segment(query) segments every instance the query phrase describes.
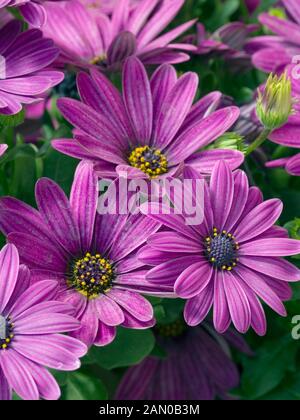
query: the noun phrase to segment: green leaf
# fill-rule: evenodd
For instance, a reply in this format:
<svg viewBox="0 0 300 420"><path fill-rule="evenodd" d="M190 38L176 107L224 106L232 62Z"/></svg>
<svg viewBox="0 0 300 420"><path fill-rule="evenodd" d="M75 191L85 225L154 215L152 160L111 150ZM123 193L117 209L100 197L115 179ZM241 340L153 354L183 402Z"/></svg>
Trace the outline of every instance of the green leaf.
<svg viewBox="0 0 300 420"><path fill-rule="evenodd" d="M298 343L297 343L290 334L279 339L272 340L264 343L264 345L257 353L256 357L245 360L245 370L242 379L242 392L245 398L253 400L260 398L269 393L277 387L279 386L288 371L293 369L295 365L295 359L298 348Z"/></svg>
<svg viewBox="0 0 300 420"><path fill-rule="evenodd" d="M285 228L288 230L291 237L291 238L300 240L300 218L295 218L295 219L289 222L285 225Z"/></svg>
<svg viewBox="0 0 300 420"><path fill-rule="evenodd" d="M4 115L0 114L0 129L6 128L9 127L15 127L23 123L24 121L25 116L25 112L23 108L18 114L12 115Z"/></svg>
<svg viewBox="0 0 300 420"><path fill-rule="evenodd" d="M49 148L44 161L44 176L50 178L59 184L67 194L69 193L73 180L75 170L79 162L78 160L72 158L62 154L58 152L51 148Z"/></svg>
<svg viewBox="0 0 300 420"><path fill-rule="evenodd" d="M178 320L178 319L182 318L182 315L185 303L184 300L180 299L165 299L162 304L164 312L164 317L159 318L159 322L162 324L168 324ZM162 315L162 310L161 313Z"/></svg>
<svg viewBox="0 0 300 420"><path fill-rule="evenodd" d="M67 375L68 377L64 390L62 399L67 400L106 400L108 396L106 389L100 379L79 371Z"/></svg>
<svg viewBox="0 0 300 420"><path fill-rule="evenodd" d="M116 339L110 345L103 347L93 347L90 351L90 356L94 361L94 362L107 369L111 369L135 365L139 363L150 354L154 347L155 341L154 336L151 330L138 330L118 328Z"/></svg>

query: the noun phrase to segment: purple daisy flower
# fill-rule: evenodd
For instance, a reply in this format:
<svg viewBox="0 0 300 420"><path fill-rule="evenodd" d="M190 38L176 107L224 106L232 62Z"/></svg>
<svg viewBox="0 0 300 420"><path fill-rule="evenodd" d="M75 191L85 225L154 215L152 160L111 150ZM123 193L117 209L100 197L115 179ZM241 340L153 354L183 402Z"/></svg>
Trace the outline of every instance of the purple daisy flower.
<svg viewBox="0 0 300 420"><path fill-rule="evenodd" d="M69 305L53 300L57 292L57 283L50 280L42 281L38 284L30 285L30 271L25 265L19 265L19 255L14 245L7 244L0 253L0 400L7 400L11 399L13 389L23 400L36 400L40 398L51 400L57 400L60 395L60 388L46 367L54 369L69 371L78 369L80 365L79 358L85 355L87 351L86 346L77 339L60 334L78 329L81 324L72 316L73 308Z"/></svg>
<svg viewBox="0 0 300 420"><path fill-rule="evenodd" d="M266 333L266 318L259 298L280 315L286 316L286 311L282 301L291 298L291 289L287 282L300 280L300 270L281 257L300 254L300 241L288 239L287 230L274 225L281 213L283 207L280 200L274 199L263 202L261 192L255 187L249 188L246 174L239 170L233 174L225 162L219 161L214 168L209 186L205 185L204 204L204 223L195 227L187 226L182 216L147 213L150 218L161 222L172 230L157 233L148 239L148 244L140 253L140 260L156 266L147 273L146 279L154 284L173 285L177 295L187 300L184 313L186 322L191 326L200 324L213 306L214 324L217 331L223 333L229 328L231 321L239 332L246 333L251 326L260 336ZM185 178L192 179L199 175L190 169L186 169Z"/></svg>
<svg viewBox="0 0 300 420"><path fill-rule="evenodd" d="M122 63L128 56L136 55L146 64L179 63L189 60L189 55L183 52L194 50L194 46L181 43L172 42L194 25L195 20L190 21L162 35L159 34L164 30L177 14L185 0L145 0L140 2L137 7L130 11L129 0L120 0L116 3L111 17L101 13L92 13L77 0L72 0L67 2L47 4L46 8L48 17L47 22L43 29L45 35L53 39L61 51L60 62L75 65L81 68L87 68L96 65L103 70L119 70Z"/></svg>
<svg viewBox="0 0 300 420"><path fill-rule="evenodd" d="M36 101L50 88L61 82L63 78L63 73L47 69L47 68L55 59L58 55L59 51L54 45L52 40L43 38L42 32L34 29L22 32L22 21L13 20L4 26L0 31L0 53L1 57L0 68L0 114L15 114L22 110L22 104L30 104Z"/></svg>
<svg viewBox="0 0 300 420"><path fill-rule="evenodd" d="M93 161L100 176L116 177L116 173L126 172L129 178L149 178L179 174L183 160L203 173L210 173L215 162L221 159L226 159L233 170L243 162L244 156L239 151L227 150L207 150L197 151L206 147L230 128L239 117L239 109L235 107L228 107L212 113L219 105L221 96L220 92L213 92L200 100L193 106L199 80L195 73L187 73L178 79L175 70L171 65L161 65L149 81L145 68L137 58L131 57L125 62L123 76L123 99L115 87L99 72L92 70L90 76L84 73L79 74L77 85L82 102L66 98L58 99L58 107L65 118L75 126L74 139L59 139L52 142L54 148L61 152L80 159L88 159Z"/></svg>
<svg viewBox="0 0 300 420"><path fill-rule="evenodd" d="M300 176L300 153L299 153L294 156L286 158L283 158L272 161L266 163L266 167L270 168L274 168L283 167L286 171L288 173L293 176Z"/></svg>
<svg viewBox="0 0 300 420"><path fill-rule="evenodd" d="M300 55L300 23L299 0L282 0L282 3L286 10L287 16L278 17L270 15L269 13L264 13L260 15L259 19L261 23L275 34L255 37L248 42L246 46L247 52L251 54L253 63L257 68L268 73L273 72L281 72L286 66L292 62L293 57Z"/></svg>
<svg viewBox="0 0 300 420"><path fill-rule="evenodd" d="M239 385L240 377L238 369L230 357L230 343L240 351L250 354L250 350L242 338L231 331L225 336L217 335L208 324L195 328L187 327L180 319L172 324L160 325L155 330L158 343L167 354L166 358L162 359L153 356L147 357L140 365L129 368L122 379L115 396L116 400L205 400L213 400L218 397L228 399L230 391Z"/></svg>
<svg viewBox="0 0 300 420"><path fill-rule="evenodd" d="M98 196L97 185L98 180L90 163L82 161L76 172L69 201L59 186L49 179L39 179L36 188L36 199L38 206L38 211L13 198L2 198L0 202L0 228L8 236L8 240L18 248L21 260L32 270L32 277L37 286L39 281L50 278L56 280L59 286L58 299L74 306L76 316L81 322L81 328L71 334L89 345L103 346L111 342L116 335L116 326L121 325L128 328L143 329L154 325L152 305L138 292L155 294L169 292L172 296L173 290L167 287L149 288L145 279L145 267L136 259L136 252L149 236L160 228L160 224L140 214L112 215L101 215L96 212Z"/></svg>

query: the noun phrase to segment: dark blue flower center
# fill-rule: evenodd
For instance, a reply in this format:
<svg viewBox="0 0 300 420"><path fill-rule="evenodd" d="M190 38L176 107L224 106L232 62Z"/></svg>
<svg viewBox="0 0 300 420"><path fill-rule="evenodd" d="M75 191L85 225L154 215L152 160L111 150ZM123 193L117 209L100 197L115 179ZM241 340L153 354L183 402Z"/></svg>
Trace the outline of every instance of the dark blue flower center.
<svg viewBox="0 0 300 420"><path fill-rule="evenodd" d="M84 257L73 262L71 271L71 277L68 281L69 286L90 299L96 298L101 294L107 293L112 287L115 276L113 265L110 261L98 254L92 255L91 253L87 253Z"/></svg>
<svg viewBox="0 0 300 420"><path fill-rule="evenodd" d="M160 324L155 327L155 329L158 335L164 337L178 337L180 336L186 331L187 327L183 320L179 319L169 324Z"/></svg>
<svg viewBox="0 0 300 420"><path fill-rule="evenodd" d="M239 245L236 241L233 235L225 231L219 232L217 228L214 228L212 235L205 239L205 254L209 261L215 268L225 270L231 271L237 264L238 260L238 255Z"/></svg>
<svg viewBox="0 0 300 420"><path fill-rule="evenodd" d="M168 163L166 157L162 154L160 150L146 146L142 146L134 149L131 153L128 159L131 166L141 170L142 171L147 174L150 178L154 178L159 176L168 172Z"/></svg>
<svg viewBox="0 0 300 420"><path fill-rule="evenodd" d="M76 73L68 72L67 72L63 81L58 85L53 88L53 92L60 97L67 97L75 99L79 99L79 96L77 88L76 79Z"/></svg>
<svg viewBox="0 0 300 420"><path fill-rule="evenodd" d="M3 350L7 348L11 342L14 336L13 334L13 330L14 326L9 317L5 317L1 315L0 316L0 350Z"/></svg>

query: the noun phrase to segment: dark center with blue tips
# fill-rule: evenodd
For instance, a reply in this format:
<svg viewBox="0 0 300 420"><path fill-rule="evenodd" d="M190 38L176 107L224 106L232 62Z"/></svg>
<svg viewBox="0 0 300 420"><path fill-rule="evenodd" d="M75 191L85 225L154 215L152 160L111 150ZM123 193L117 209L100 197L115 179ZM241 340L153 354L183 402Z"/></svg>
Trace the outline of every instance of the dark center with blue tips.
<svg viewBox="0 0 300 420"><path fill-rule="evenodd" d="M79 259L72 263L70 279L68 281L69 286L85 296L89 299L97 298L101 294L107 293L112 287L115 276L114 268L112 262L105 258L99 254L92 255L89 251L83 258Z"/></svg>
<svg viewBox="0 0 300 420"><path fill-rule="evenodd" d="M159 149L152 148L147 145L135 148L130 154L128 159L131 166L135 168L139 169L145 173L151 178L155 178L168 172L168 163L166 158Z"/></svg>
<svg viewBox="0 0 300 420"><path fill-rule="evenodd" d="M14 326L9 317L5 317L1 315L0 316L0 350L2 349L6 349L11 342L14 336L13 333L13 328Z"/></svg>
<svg viewBox="0 0 300 420"><path fill-rule="evenodd" d="M225 231L219 232L217 228L214 228L212 235L206 238L205 243L205 247L206 249L205 254L209 261L215 268L230 271L237 265L238 259L238 252L239 246L235 239L233 235Z"/></svg>

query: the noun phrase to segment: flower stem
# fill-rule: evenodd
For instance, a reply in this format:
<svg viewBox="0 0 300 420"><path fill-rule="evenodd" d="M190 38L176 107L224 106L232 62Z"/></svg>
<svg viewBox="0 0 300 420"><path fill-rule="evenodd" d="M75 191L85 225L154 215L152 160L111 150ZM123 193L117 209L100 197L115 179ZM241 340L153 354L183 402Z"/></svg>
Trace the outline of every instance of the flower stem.
<svg viewBox="0 0 300 420"><path fill-rule="evenodd" d="M254 141L254 142L250 144L246 152L246 156L250 155L253 152L258 148L265 142L272 131L272 130L265 128L260 134Z"/></svg>

